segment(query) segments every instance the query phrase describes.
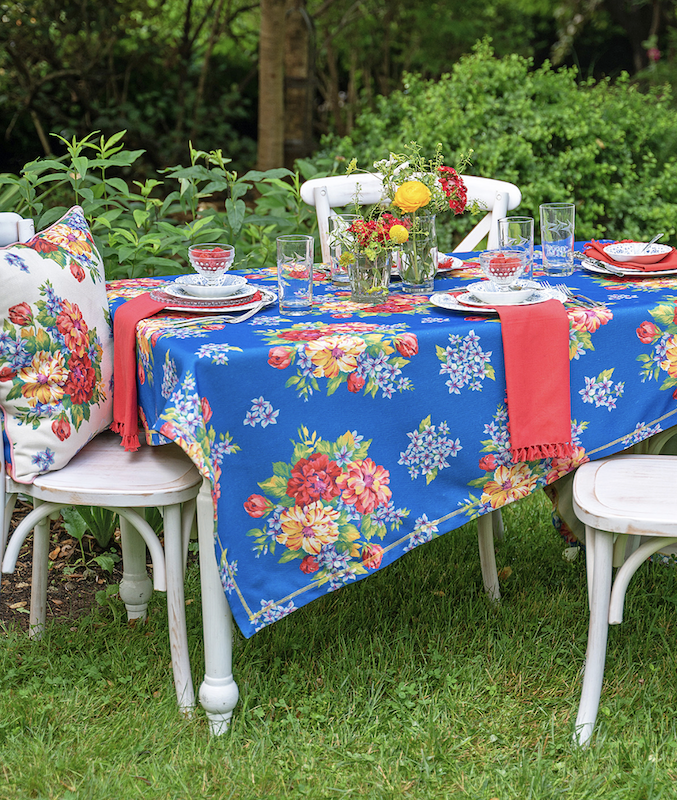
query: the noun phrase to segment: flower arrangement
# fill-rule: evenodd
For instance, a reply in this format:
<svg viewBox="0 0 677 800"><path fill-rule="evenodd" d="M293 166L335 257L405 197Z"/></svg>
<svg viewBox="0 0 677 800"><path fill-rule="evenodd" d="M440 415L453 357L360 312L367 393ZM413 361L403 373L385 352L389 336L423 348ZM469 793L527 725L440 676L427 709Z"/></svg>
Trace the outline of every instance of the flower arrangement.
<svg viewBox="0 0 677 800"><path fill-rule="evenodd" d="M360 251L364 253L369 260L374 260L381 253L391 251L408 239L409 235L408 229L410 224L408 221L397 218L388 212L379 215L374 218L366 218L357 220L347 228L347 232L354 235L355 241Z"/></svg>
<svg viewBox="0 0 677 800"><path fill-rule="evenodd" d="M451 210L457 215L465 212L467 204L467 190L457 170L444 165L441 143L437 145L434 157L428 160L423 157L419 145L412 141L405 149L405 153L401 154L390 153L389 158L374 163L375 169L382 175L385 193L391 202L401 213L414 214L418 212L428 215L437 214ZM470 162L464 157L459 168L463 169Z"/></svg>

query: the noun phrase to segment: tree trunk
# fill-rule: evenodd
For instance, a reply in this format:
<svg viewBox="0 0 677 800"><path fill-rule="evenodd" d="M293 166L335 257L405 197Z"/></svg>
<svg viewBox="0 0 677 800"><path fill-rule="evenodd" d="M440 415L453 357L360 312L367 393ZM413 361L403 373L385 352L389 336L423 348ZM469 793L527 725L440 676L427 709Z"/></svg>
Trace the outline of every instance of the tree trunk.
<svg viewBox="0 0 677 800"><path fill-rule="evenodd" d="M285 0L260 0L259 85L257 169L265 170L283 166L284 158L284 66L285 44L284 30L285 20Z"/></svg>
<svg viewBox="0 0 677 800"><path fill-rule="evenodd" d="M305 0L287 0L287 6L285 24L285 36L284 119L285 125L284 160L286 168L293 169L295 159L309 156L313 150L312 130L314 73L313 38L312 24L305 8Z"/></svg>

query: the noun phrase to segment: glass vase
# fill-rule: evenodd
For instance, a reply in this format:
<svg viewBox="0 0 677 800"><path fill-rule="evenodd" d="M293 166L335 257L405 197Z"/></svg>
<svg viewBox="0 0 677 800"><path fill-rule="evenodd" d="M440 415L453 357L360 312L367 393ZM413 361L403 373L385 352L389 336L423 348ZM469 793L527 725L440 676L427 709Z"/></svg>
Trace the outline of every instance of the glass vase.
<svg viewBox="0 0 677 800"><path fill-rule="evenodd" d="M401 281L401 290L406 293L414 293L419 294L430 293L434 292L434 279L437 269L438 254L435 224L435 215L419 215L413 214L411 218L411 224L408 241L403 244L399 254L399 273Z"/></svg>
<svg viewBox="0 0 677 800"><path fill-rule="evenodd" d="M361 303L377 304L383 302L387 299L389 289L391 266L391 258L389 253L380 253L374 260L370 259L363 253L357 253L348 267L348 274L351 291L351 300Z"/></svg>

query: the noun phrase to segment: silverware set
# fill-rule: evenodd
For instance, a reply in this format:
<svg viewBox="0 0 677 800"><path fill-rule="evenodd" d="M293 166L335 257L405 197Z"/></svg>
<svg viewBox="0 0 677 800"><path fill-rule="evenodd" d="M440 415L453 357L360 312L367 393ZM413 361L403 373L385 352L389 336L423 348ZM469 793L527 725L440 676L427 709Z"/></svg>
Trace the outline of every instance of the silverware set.
<svg viewBox="0 0 677 800"><path fill-rule="evenodd" d="M226 323L233 324L237 324L245 321L249 319L261 310L268 302L268 300L262 300L253 307L242 314L204 315L197 317L184 318L177 320L168 320L167 325L174 329L184 328L188 327Z"/></svg>

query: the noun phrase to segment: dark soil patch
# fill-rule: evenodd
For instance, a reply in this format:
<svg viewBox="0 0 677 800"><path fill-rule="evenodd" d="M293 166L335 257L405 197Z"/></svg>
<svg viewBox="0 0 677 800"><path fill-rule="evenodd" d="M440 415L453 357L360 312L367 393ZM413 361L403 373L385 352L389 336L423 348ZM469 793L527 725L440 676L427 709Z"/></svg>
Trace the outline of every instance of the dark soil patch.
<svg viewBox="0 0 677 800"><path fill-rule="evenodd" d="M112 572L104 571L93 559L104 552L98 545L94 537L87 535L83 538L84 558L79 542L68 534L59 520L50 522L50 567L48 575L47 602L47 621L75 619L88 613L97 606L96 595L108 585L118 584L122 577L122 562L118 560ZM2 574L0 594L0 626L28 629L31 584L32 534L21 549L14 574ZM32 508L19 502L12 519L10 534L20 519ZM104 551L116 550L121 555L116 541Z"/></svg>

